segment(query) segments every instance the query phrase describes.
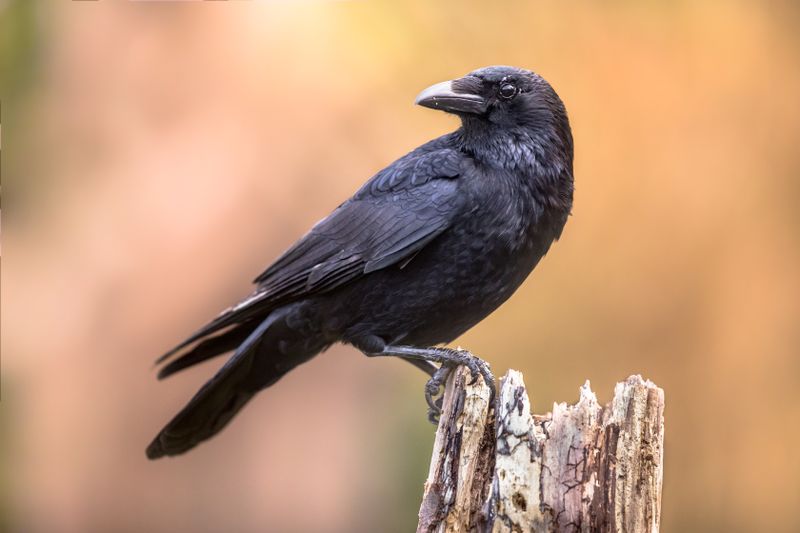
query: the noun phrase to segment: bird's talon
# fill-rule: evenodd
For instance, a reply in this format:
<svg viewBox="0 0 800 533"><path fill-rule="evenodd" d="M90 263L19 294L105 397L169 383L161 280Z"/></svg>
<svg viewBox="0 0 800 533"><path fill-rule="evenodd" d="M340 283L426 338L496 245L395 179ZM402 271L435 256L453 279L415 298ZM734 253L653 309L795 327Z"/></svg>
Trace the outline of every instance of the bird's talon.
<svg viewBox="0 0 800 533"><path fill-rule="evenodd" d="M431 410L441 410L441 397L437 398L436 397L439 393L441 388L441 384L436 381L432 378L426 385L425 390L425 396L426 402Z"/></svg>
<svg viewBox="0 0 800 533"><path fill-rule="evenodd" d="M451 368L449 365L442 365L425 384L425 397L430 409L437 411L441 411L443 401L444 385Z"/></svg>
<svg viewBox="0 0 800 533"><path fill-rule="evenodd" d="M432 396L436 396L440 392L441 388L441 384L437 381L432 378L426 382L425 389L426 394L430 394Z"/></svg>

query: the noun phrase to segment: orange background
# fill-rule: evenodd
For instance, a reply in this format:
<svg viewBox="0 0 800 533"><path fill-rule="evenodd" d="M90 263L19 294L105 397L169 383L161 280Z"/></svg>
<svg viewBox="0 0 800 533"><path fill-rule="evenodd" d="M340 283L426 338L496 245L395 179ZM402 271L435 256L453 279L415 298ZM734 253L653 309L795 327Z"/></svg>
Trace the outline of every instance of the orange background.
<svg viewBox="0 0 800 533"><path fill-rule="evenodd" d="M159 384L152 369L153 358L249 290L249 280L373 173L414 147L457 126L457 119L411 105L420 89L490 63L534 68L554 85L569 109L576 144L574 213L558 243L512 300L457 342L489 360L498 375L513 367L523 371L537 411L545 412L554 401L574 400L587 377L603 402L609 400L615 381L640 372L666 391L666 454L663 511L663 531L800 531L800 328L800 222L797 205L800 189L800 11L793 2L486 3L282 2L200 3L40 2L0 0L4 145L2 400L0 414L0 530L31 532L186 531L284 532L412 531L434 432L424 419L423 375L402 361L368 360L350 348L335 347L258 397L222 435L179 459L146 462L143 447L222 361L209 363Z"/></svg>

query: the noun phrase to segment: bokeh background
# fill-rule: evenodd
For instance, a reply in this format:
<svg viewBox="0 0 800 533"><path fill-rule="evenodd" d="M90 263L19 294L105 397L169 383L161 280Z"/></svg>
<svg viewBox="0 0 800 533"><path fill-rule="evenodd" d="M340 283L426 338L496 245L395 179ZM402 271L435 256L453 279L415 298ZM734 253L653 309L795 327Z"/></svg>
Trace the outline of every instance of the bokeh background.
<svg viewBox="0 0 800 533"><path fill-rule="evenodd" d="M431 84L491 63L534 68L553 84L568 106L576 141L576 202L563 237L512 300L457 342L490 360L498 375L512 367L524 371L537 412L547 412L554 401L577 400L578 386L589 377L601 401L608 401L616 381L639 372L666 389L666 462L663 507L663 531L800 531L800 215L800 11L796 2L511 2L482 4L411 2L48 2L0 0L0 64L3 130L2 400L0 404L0 529L15 532L412 531L434 432L425 420L422 374L400 361L367 359L349 348L335 347L257 398L223 434L180 459L146 462L143 447L222 361L214 361L159 384L151 365L157 355L249 290L249 279L377 170L414 147L457 126L454 117L411 106L416 93Z"/></svg>

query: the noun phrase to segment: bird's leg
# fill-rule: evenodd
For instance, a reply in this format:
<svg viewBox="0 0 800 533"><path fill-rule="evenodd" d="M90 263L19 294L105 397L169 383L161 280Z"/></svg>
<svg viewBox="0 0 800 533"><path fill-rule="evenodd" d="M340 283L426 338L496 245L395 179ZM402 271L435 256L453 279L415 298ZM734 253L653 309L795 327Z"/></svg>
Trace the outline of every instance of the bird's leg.
<svg viewBox="0 0 800 533"><path fill-rule="evenodd" d="M415 359L441 363L451 366L465 365L470 371L474 381L481 375L494 396L495 389L494 382L494 377L487 363L466 350L460 350L448 348L434 347L423 348L408 346L385 345L381 352L367 354L373 356L394 356L406 359Z"/></svg>
<svg viewBox="0 0 800 533"><path fill-rule="evenodd" d="M494 377L487 363L467 351L448 348L434 347L424 348L409 346L387 344L381 337L372 335L344 340L355 346L369 357L392 356L401 358L430 374L431 378L425 385L425 398L429 408L428 418L431 422L436 423L442 406L442 397L436 397L444 384L449 373L455 366L464 365L470 370L474 381L481 375L490 390L490 402L494 400L496 391L494 381ZM436 367L433 363L441 363L440 367Z"/></svg>
<svg viewBox="0 0 800 533"><path fill-rule="evenodd" d="M495 390L494 377L487 363L467 351L448 348L433 347L423 348L408 346L382 345L379 350L363 350L367 356L393 356L411 360L435 362L441 363L443 367L452 367L460 365L467 366L471 373L474 381L481 375L490 389L492 401L495 396ZM430 398L429 387L437 390L444 382L448 370L440 370L434 374L426 387L426 399L432 408L436 408L436 402Z"/></svg>

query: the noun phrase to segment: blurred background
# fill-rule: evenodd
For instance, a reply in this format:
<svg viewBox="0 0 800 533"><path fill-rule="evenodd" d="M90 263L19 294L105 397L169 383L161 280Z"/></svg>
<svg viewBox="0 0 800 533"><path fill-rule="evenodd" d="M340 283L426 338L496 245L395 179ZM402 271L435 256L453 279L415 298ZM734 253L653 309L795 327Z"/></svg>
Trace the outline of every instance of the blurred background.
<svg viewBox="0 0 800 533"><path fill-rule="evenodd" d="M15 532L256 532L400 532L413 530L435 429L426 422L422 373L397 360L369 360L350 348L335 347L260 395L220 436L177 459L147 462L144 446L223 361L214 361L159 383L152 368L154 358L250 289L249 280L373 173L419 144L456 127L458 119L411 105L419 89L491 63L533 68L555 85L570 113L576 143L574 212L560 241L511 301L457 342L489 360L498 375L513 367L524 372L537 412L547 412L555 401L576 401L582 381L589 378L602 403L609 399L615 382L637 372L655 381L667 393L663 531L800 531L800 245L800 10L796 2L507 2L470 8L461 3L307 2L165 3L0 1L0 74L3 128L2 402L0 406L0 530Z"/></svg>

